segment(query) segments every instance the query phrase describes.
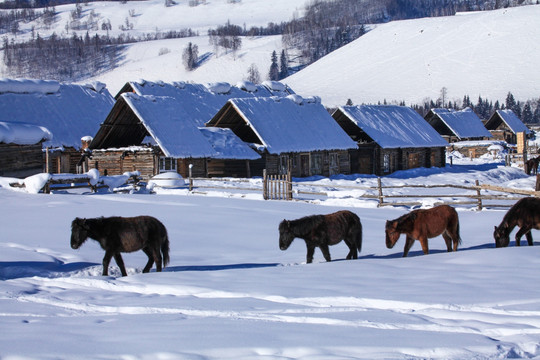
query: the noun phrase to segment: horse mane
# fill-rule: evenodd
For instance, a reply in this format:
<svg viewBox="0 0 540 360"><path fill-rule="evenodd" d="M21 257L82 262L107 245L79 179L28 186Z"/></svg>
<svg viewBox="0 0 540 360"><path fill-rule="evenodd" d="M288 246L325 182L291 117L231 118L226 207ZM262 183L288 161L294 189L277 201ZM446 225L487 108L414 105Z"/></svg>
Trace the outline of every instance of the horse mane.
<svg viewBox="0 0 540 360"><path fill-rule="evenodd" d="M289 227L293 233L297 236L306 234L308 232L324 223L324 215L312 215L310 216L306 216L296 220L289 221Z"/></svg>
<svg viewBox="0 0 540 360"><path fill-rule="evenodd" d="M404 226L408 226L414 223L414 221L416 218L418 210L415 210L403 215L393 221L396 221L396 229L402 229Z"/></svg>

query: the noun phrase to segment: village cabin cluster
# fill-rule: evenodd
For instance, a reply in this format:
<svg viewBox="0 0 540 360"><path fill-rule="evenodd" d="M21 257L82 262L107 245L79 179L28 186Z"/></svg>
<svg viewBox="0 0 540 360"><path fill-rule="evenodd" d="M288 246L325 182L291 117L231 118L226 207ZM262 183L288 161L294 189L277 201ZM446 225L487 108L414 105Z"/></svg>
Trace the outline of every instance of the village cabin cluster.
<svg viewBox="0 0 540 360"><path fill-rule="evenodd" d="M469 109L463 110L433 109L423 118L410 107L383 105L341 106L330 114L317 97L302 97L282 82L268 81L261 84L243 82L233 85L226 83L199 84L180 82L171 83L143 81L127 82L114 98L103 83L81 85L42 80L0 79L0 177L26 177L40 172L57 173L83 173L96 168L102 175L115 175L137 171L144 180L164 172L174 171L185 177L190 173L195 177L260 177L265 169L269 175L289 173L294 177L323 176L357 173L383 176L395 171L421 167L442 167L446 165L446 153L449 149L462 152L465 156L478 157L494 149L501 149L516 143L516 133L531 131L509 110L498 110L485 124Z"/></svg>

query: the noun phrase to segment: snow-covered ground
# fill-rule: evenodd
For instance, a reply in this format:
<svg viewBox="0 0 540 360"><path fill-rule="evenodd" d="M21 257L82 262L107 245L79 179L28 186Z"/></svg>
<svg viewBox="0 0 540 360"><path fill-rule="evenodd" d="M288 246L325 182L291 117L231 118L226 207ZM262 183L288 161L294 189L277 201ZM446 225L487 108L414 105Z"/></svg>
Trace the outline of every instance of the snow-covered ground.
<svg viewBox="0 0 540 360"><path fill-rule="evenodd" d="M242 197L222 191L203 196L169 192L154 194L65 193L33 194L1 187L0 234L0 358L5 359L353 359L455 359L540 358L540 290L537 285L540 247L516 246L496 250L492 237L493 226L499 224L506 210L482 210L458 207L463 243L457 253L445 253L442 237L430 240L431 254L422 256L419 244L414 245L408 258L401 257L404 238L392 249L385 248L384 223L407 212L407 208L376 208L372 203L346 198L307 202L263 201L260 195ZM141 274L147 257L141 252L124 255L129 276L122 278L113 260L109 277L100 276L103 251L90 239L77 251L70 249L70 224L74 217L131 216L143 214L155 216L167 226L171 241L171 264L161 273ZM364 226L363 248L359 260L343 261L348 250L342 242L330 249L334 262L326 263L317 249L314 264L305 264L306 251L302 240L297 239L287 251L279 251L277 226L281 220L348 208L358 214ZM489 162L456 159L453 167L400 172L383 179L383 183L431 184L479 181L531 190L535 179L517 168ZM353 184L377 181L372 176L308 180L312 182Z"/></svg>

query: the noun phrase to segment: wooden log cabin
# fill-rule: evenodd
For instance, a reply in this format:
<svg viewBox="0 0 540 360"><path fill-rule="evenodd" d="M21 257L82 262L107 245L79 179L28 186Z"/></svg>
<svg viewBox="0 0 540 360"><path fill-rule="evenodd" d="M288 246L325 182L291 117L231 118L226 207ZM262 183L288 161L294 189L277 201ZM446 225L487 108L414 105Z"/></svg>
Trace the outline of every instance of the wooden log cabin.
<svg viewBox="0 0 540 360"><path fill-rule="evenodd" d="M405 170L420 167L444 167L446 162L445 149L447 143L421 116L412 109L407 107L388 105L365 105L361 106L348 106L340 107L331 115L335 120L348 135L358 144L358 148L350 151L352 173L383 175L387 175L399 170Z"/></svg>
<svg viewBox="0 0 540 360"><path fill-rule="evenodd" d="M509 144L517 144L517 134L524 131L528 138L532 135L531 131L515 114L512 110L506 109L508 110L496 110L486 122L485 126L491 133L495 139L505 141Z"/></svg>
<svg viewBox="0 0 540 360"><path fill-rule="evenodd" d="M47 80L11 79L0 79L0 121L20 124L24 124L47 128L54 136L42 142L41 146L43 150L41 164L38 172L45 171L53 173L76 173L81 154L81 138L87 135L92 135L96 133L100 124L110 111L114 103L114 99L102 83L83 85L70 84ZM29 147L18 148L19 151L27 151Z"/></svg>
<svg viewBox="0 0 540 360"><path fill-rule="evenodd" d="M91 153L87 160L88 168L97 168L102 174L118 175L128 171L139 171L143 179L148 179L162 172L171 171L177 172L187 178L190 172L194 177L233 176L243 177L250 176L248 161L261 157L246 144L242 142L230 131L209 131L200 127L191 114L187 113L174 97L162 96L141 96L131 93L123 93L118 98L116 103L89 146Z"/></svg>
<svg viewBox="0 0 540 360"><path fill-rule="evenodd" d="M493 137L491 133L486 128L479 117L469 108L459 111L452 109L434 108L429 111L424 118L440 135L450 143L461 141L483 140L487 140Z"/></svg>
<svg viewBox="0 0 540 360"><path fill-rule="evenodd" d="M231 99L225 105L206 125L210 127L219 127L231 129L242 141L253 145L261 156L260 160L251 161L252 174L261 176L264 168L268 174L286 174L289 170L294 177L304 177L316 175L329 176L339 174L350 174L349 150L358 147L335 122L317 98L304 99L297 95L291 95L284 98L257 98Z"/></svg>

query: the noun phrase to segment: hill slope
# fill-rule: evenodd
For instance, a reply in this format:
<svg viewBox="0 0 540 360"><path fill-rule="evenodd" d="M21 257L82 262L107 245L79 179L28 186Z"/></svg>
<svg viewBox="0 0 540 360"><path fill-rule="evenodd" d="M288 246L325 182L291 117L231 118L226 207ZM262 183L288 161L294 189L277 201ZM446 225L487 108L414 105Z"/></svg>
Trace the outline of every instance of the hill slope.
<svg viewBox="0 0 540 360"><path fill-rule="evenodd" d="M459 14L455 16L391 22L380 26L348 45L337 50L285 80L299 94L315 94L322 97L323 103L328 106L343 105L349 98L356 104L383 101L404 101L408 104L421 102L426 98L437 99L443 87L447 87L447 100L461 100L466 93L474 101L479 96L493 100L504 100L510 90L519 101L540 96L540 73L537 68L540 61L540 5L522 7L475 13Z"/></svg>

